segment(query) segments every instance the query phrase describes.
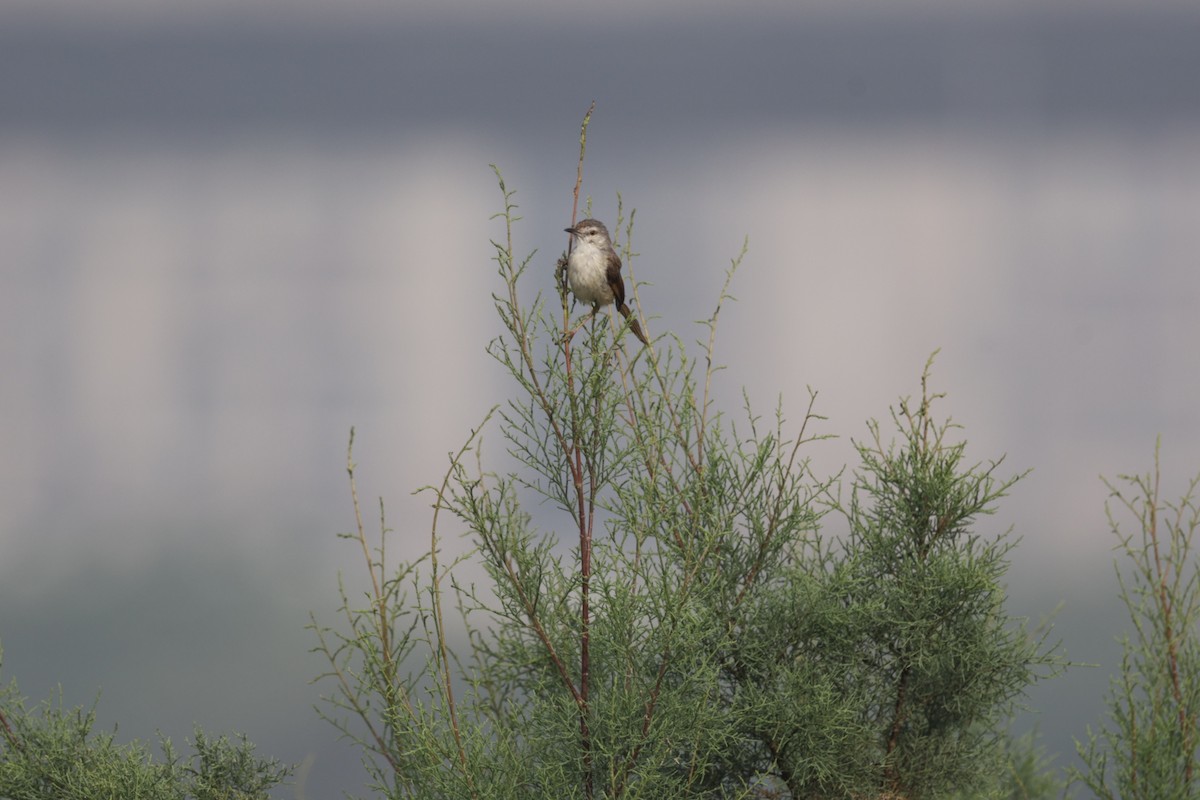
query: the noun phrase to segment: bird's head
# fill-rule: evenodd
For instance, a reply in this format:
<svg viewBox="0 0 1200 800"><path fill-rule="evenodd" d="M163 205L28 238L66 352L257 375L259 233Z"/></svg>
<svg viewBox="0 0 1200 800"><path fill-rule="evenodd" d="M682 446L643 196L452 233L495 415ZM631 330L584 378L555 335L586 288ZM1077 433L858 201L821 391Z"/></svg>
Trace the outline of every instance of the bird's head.
<svg viewBox="0 0 1200 800"><path fill-rule="evenodd" d="M569 233L581 243L588 243L603 247L609 244L609 234L605 225L597 219L584 219L571 228L566 228L565 231Z"/></svg>

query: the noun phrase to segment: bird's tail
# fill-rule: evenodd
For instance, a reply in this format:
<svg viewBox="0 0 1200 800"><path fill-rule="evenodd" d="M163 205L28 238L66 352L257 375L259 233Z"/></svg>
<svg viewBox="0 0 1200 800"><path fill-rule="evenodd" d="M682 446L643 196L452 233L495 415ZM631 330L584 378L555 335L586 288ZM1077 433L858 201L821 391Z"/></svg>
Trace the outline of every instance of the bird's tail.
<svg viewBox="0 0 1200 800"><path fill-rule="evenodd" d="M626 304L622 303L618 309L622 316L629 321L632 332L644 345L649 345L649 341L641 329L640 325L636 317L633 316L631 311Z"/></svg>

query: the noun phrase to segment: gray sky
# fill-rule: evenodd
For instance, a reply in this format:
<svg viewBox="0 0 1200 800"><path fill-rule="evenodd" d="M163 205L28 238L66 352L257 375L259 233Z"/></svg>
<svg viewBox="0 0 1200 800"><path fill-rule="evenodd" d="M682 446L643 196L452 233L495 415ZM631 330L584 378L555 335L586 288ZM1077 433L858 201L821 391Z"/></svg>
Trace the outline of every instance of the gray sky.
<svg viewBox="0 0 1200 800"><path fill-rule="evenodd" d="M5 673L37 700L61 682L69 703L100 699L100 721L130 736L187 735L194 720L212 731L245 730L265 753L296 762L312 754L308 797L357 788L356 756L315 719L308 680L322 668L303 629L309 609L332 621L337 569L354 569L353 552L333 536L352 524L344 476L346 432L357 425L361 496L381 497L418 539L427 531L428 503L409 492L439 476L446 454L509 388L482 349L499 330L491 305L500 195L487 164L498 163L522 207L517 244L548 277L569 221L579 119L596 99L584 185L600 218L613 220L617 190L638 213L635 269L651 330L694 338L745 235L751 248L722 322L720 403L736 410L742 385L763 412L779 394L797 422L811 384L836 439L814 453L827 472L853 460L851 442L900 395L913 393L926 356L942 347L933 378L979 459L1007 453L1012 470L1034 470L987 524L1023 535L1011 573L1014 611L1036 617L1063 603L1057 628L1072 658L1103 664L1036 690L1030 701L1054 750L1099 721L1118 615L1099 475L1148 470L1159 433L1170 495L1200 468L1200 365L1197 361L1200 233L1200 13L1186 3L1129 4L854 4L686 4L593 6L534 2L454 4L439 11L371 3L39 3L6 3L0 19L0 371L0 621Z"/></svg>

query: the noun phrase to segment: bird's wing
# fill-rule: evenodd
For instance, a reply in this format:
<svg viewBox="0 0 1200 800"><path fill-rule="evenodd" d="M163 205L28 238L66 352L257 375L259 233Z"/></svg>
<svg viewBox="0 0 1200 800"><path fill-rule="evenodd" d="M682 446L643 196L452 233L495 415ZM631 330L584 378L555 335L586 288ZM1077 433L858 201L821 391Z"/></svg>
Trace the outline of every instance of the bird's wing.
<svg viewBox="0 0 1200 800"><path fill-rule="evenodd" d="M621 268L622 264L618 255L614 251L608 255L606 271L606 276L607 282L614 296L615 305L619 308L624 304L625 293L625 289L621 273Z"/></svg>

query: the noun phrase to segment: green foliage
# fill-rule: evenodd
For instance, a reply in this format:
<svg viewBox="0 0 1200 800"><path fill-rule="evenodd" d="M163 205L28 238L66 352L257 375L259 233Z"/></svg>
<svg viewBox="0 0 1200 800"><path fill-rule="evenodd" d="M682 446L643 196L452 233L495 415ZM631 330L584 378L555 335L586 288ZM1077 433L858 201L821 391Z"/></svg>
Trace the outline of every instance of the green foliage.
<svg viewBox="0 0 1200 800"><path fill-rule="evenodd" d="M59 703L42 703L35 712L27 709L13 682L0 691L0 798L7 800L266 800L269 789L282 782L291 770L275 761L255 758L252 745L242 736L233 743L226 738L210 739L197 728L191 757L185 760L175 753L168 739L161 740L162 759L156 761L144 744L118 744L113 733L94 732L95 709L66 709Z"/></svg>
<svg viewBox="0 0 1200 800"><path fill-rule="evenodd" d="M878 423L870 424L870 441L856 444L862 465L857 472L849 508L851 535L847 554L848 606L857 610L857 663L847 666L846 681L870 688L870 698L861 710L863 724L881 733L873 760L882 763L888 789L902 797L937 796L992 780L1003 722L1022 690L1036 677L1052 673L1059 665L1043 655L1044 642L1005 615L1002 579L1011 542L1004 537L983 537L971 531L978 518L989 513L1019 477L995 478L1000 461L971 465L964 463L965 442L950 442L949 435L956 426L935 420L931 406L940 396L928 392L928 364L919 401L903 400L891 415L901 440L885 446Z"/></svg>
<svg viewBox="0 0 1200 800"><path fill-rule="evenodd" d="M375 787L389 798L899 798L951 797L965 790L1000 787L1011 764L1003 731L1015 697L1058 665L1043 641L1005 613L1002 580L1009 542L973 530L1017 479L994 477L999 464L969 465L948 421L936 421L925 379L917 406L904 399L893 416L899 441L888 444L876 423L860 452L847 505L837 498L841 476L818 477L807 457L820 435L815 393L794 431L779 410L768 423L749 409L737 425L710 402L718 316L741 257L733 261L698 359L669 336L640 349L622 324L575 319L560 276L554 312L541 294L524 306L518 288L533 258L516 261L512 236L516 205L502 182L506 239L494 245L503 289L494 299L505 330L487 349L513 381L513 397L493 413L512 468L485 468L476 431L452 460L441 485L430 489L434 509L425 556L395 565L386 558L390 531L383 519L377 543L367 537L356 495L356 541L370 580L362 600L342 588L341 626L311 625L330 667L327 718L364 749ZM457 520L473 548L449 564L443 562L443 511ZM627 266L631 262L632 218L618 221ZM839 538L823 528L830 514L844 518L849 532Z"/></svg>
<svg viewBox="0 0 1200 800"><path fill-rule="evenodd" d="M1005 737L999 743L995 754L1002 765L1000 779L991 785L953 794L954 800L1052 800L1065 796L1066 782L1052 765L1052 758L1047 756L1034 731L1018 737Z"/></svg>
<svg viewBox="0 0 1200 800"><path fill-rule="evenodd" d="M1157 450L1153 475L1121 476L1118 485L1105 481L1110 490L1109 521L1123 559L1115 565L1121 593L1132 623L1133 636L1124 636L1121 674L1110 681L1109 720L1098 732L1088 731L1087 741L1076 744L1085 768L1074 772L1074 777L1101 798L1161 800L1200 797L1200 575L1194 549L1196 532L1200 527L1200 509L1196 497L1200 476L1194 479L1178 503L1161 500ZM1137 533L1123 533L1113 513L1114 504L1137 520Z"/></svg>

